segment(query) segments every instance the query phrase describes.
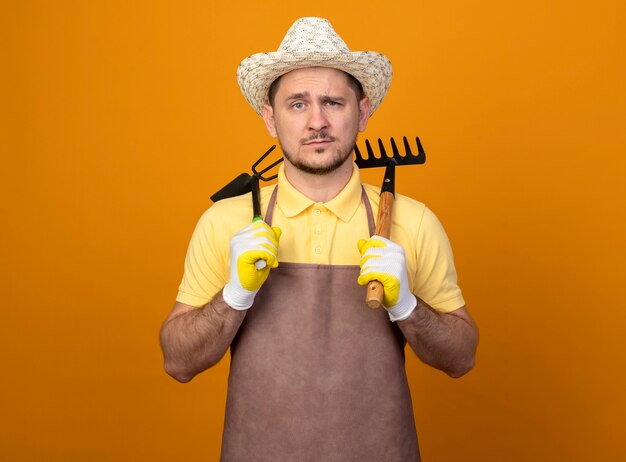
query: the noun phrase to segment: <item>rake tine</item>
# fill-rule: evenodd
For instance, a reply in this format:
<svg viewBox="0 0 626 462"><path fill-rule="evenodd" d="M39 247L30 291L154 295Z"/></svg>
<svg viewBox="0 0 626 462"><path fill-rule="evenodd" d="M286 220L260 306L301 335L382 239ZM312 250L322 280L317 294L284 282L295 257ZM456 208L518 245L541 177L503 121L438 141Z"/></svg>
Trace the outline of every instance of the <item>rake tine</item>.
<svg viewBox="0 0 626 462"><path fill-rule="evenodd" d="M426 155L423 147L419 138L420 137L416 137L416 140L418 148L418 162L423 164L426 160Z"/></svg>
<svg viewBox="0 0 626 462"><path fill-rule="evenodd" d="M406 136L403 137L403 138L405 150L407 156L413 155L411 151L409 143Z"/></svg>
<svg viewBox="0 0 626 462"><path fill-rule="evenodd" d="M381 139L379 137L378 140L378 144L381 157L382 158L384 159L388 157L383 143Z"/></svg>
<svg viewBox="0 0 626 462"><path fill-rule="evenodd" d="M374 159L375 157L375 155L370 143L368 139L366 139L365 142L368 155L368 159Z"/></svg>
<svg viewBox="0 0 626 462"><path fill-rule="evenodd" d="M419 137L416 137L416 141L418 146L418 155L425 155L425 152L422 145L420 140Z"/></svg>
<svg viewBox="0 0 626 462"><path fill-rule="evenodd" d="M390 138L393 156L396 157L400 157L400 154L395 141L393 137Z"/></svg>
<svg viewBox="0 0 626 462"><path fill-rule="evenodd" d="M357 162L363 160L363 157L359 149L357 144L355 142L354 150L357 160Z"/></svg>

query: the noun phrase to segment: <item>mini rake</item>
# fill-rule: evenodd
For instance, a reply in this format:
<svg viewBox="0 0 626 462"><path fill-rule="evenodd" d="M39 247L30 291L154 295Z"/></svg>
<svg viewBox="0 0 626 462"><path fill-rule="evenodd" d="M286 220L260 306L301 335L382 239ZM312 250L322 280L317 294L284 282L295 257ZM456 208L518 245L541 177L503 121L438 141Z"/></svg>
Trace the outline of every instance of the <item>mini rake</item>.
<svg viewBox="0 0 626 462"><path fill-rule="evenodd" d="M424 164L426 160L426 155L419 138L416 136L417 154L413 154L407 138L403 136L404 155L401 155L394 139L390 137L392 156L388 155L382 140L378 139L379 156L376 156L369 140L364 140L368 157L363 157L359 148L355 145L356 164L360 168L386 167L381 193L375 234L389 239L391 226L393 203L395 195L395 166L419 164ZM382 284L377 281L373 281L368 284L366 296L366 303L371 309L381 308L384 293Z"/></svg>

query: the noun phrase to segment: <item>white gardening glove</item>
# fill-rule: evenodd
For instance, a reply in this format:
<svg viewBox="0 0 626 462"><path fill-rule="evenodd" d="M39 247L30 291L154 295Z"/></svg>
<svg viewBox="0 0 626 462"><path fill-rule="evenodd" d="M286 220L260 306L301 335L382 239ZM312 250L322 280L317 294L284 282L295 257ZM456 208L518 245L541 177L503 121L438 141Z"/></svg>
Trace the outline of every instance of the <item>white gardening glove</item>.
<svg viewBox="0 0 626 462"><path fill-rule="evenodd" d="M360 265L361 269L358 281L359 285L367 285L370 281L377 280L383 285L384 289L383 305L388 312L391 321L397 321L406 319L416 307L417 302L416 297L410 292L408 281L404 250L401 246L385 238L376 235L367 240L363 239L358 241L358 247L361 254Z"/></svg>
<svg viewBox="0 0 626 462"><path fill-rule="evenodd" d="M256 294L269 275L270 269L278 267L278 244L281 232L278 227L271 227L263 221L258 220L234 235L230 242L230 279L223 289L223 297L225 302L235 310L245 310L251 307ZM266 265L259 264L262 260Z"/></svg>

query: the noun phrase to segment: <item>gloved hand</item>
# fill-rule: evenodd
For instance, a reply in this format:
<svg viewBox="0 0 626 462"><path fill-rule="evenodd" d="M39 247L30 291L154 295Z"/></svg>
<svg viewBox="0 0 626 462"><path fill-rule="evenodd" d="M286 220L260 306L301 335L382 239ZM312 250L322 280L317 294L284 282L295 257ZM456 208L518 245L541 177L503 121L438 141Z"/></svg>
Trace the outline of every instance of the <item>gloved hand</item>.
<svg viewBox="0 0 626 462"><path fill-rule="evenodd" d="M258 220L234 235L230 242L230 279L223 289L223 298L230 307L237 310L245 310L251 307L256 294L269 275L270 269L278 267L278 247L281 231L278 227L271 227L263 221ZM257 269L260 265L254 265L258 260L263 260L267 263L263 268Z"/></svg>
<svg viewBox="0 0 626 462"><path fill-rule="evenodd" d="M370 281L377 280L383 285L384 289L383 305L388 312L391 321L399 321L407 318L414 309L417 303L416 298L409 289L404 250L401 246L385 238L378 236L372 236L369 240L361 239L357 243L361 256L360 265L361 269L358 281L359 285L367 285Z"/></svg>

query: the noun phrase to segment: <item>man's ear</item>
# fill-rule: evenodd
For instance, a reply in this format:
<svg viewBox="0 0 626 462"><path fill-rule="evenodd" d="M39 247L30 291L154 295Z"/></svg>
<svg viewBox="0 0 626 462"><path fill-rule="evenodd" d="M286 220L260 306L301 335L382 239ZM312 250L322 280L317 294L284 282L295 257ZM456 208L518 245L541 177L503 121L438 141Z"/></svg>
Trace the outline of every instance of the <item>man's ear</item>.
<svg viewBox="0 0 626 462"><path fill-rule="evenodd" d="M371 111L371 107L370 103L369 98L365 97L360 100L359 105L360 112L359 121L359 132L365 131L370 115Z"/></svg>
<svg viewBox="0 0 626 462"><path fill-rule="evenodd" d="M278 136L276 131L273 110L272 106L268 104L264 104L262 111L262 116L264 120L267 129L269 133L274 139Z"/></svg>

